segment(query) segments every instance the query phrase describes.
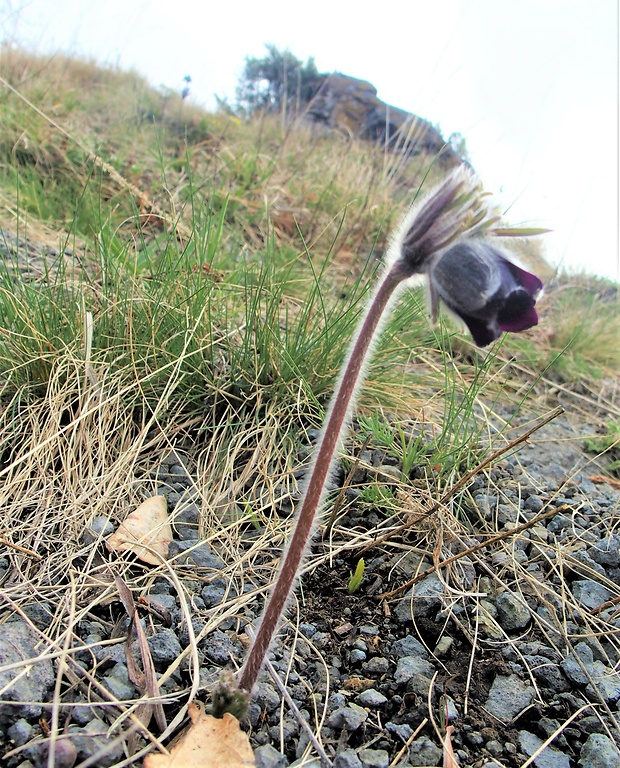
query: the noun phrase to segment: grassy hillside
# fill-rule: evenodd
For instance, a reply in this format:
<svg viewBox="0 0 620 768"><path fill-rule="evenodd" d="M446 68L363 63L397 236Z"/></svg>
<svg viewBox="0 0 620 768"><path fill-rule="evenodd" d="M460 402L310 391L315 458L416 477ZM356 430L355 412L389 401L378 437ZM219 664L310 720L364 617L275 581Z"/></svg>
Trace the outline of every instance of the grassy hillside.
<svg viewBox="0 0 620 768"><path fill-rule="evenodd" d="M186 103L175 93L156 91L138 76L59 56L45 58L5 48L0 66L0 215L6 258L2 264L0 355L5 401L27 408L57 387L67 405L88 395L80 389L87 382L109 400L128 408L134 422L157 424L164 434L181 416L204 429L208 423L254 424L275 417L277 431L292 436L318 423L360 308L392 227L418 193L442 176L432 157L422 155L409 159L335 133L325 133L299 121L285 125L278 116L259 116L247 122L225 113L208 114ZM483 357L450 326L431 327L423 308L423 296L412 294L401 301L376 356L362 402L435 421L443 439L452 442L451 423L463 419L445 411L447 402L470 413L481 385L487 395L519 400L542 378L597 389L592 379L618 369L620 321L614 286L593 279L553 276L543 259L538 241L516 244L522 258L551 278L540 326L528 334L508 339ZM33 244L29 258L12 244L12 235Z"/></svg>
<svg viewBox="0 0 620 768"><path fill-rule="evenodd" d="M442 177L432 156L404 157L342 135L270 115L244 121L228 113L209 114L183 101L178 94L157 91L135 74L100 68L93 63L3 49L0 54L0 494L5 523L0 542L22 558L3 584L9 612L40 604L60 606L46 636L57 648L70 629L108 609L112 583L105 549L84 540L84 532L99 515L117 525L143 498L161 491L159 467L182 454L191 468L191 501L200 507L199 533L235 571L256 575L257 595L273 573L273 548L281 545L287 526L273 509L293 508L300 466L306 463L341 363L392 229L413 200ZM519 428L551 413L560 396L578 416L586 412L592 452L617 452L619 429L620 306L616 285L590 277L555 274L544 260L541 241L515 243L520 258L539 272L547 284L537 328L505 338L483 353L447 319L431 324L422 291L411 291L400 298L373 358L340 474L352 476L366 448L391 457L400 477L367 481L359 492L359 505L391 515L453 491L457 513L466 490L457 483L490 454L510 446ZM165 569L144 568L116 553L113 566L141 595ZM222 616L207 619L205 633L217 626ZM257 596L238 591L242 602ZM342 496L332 506L338 515Z"/></svg>

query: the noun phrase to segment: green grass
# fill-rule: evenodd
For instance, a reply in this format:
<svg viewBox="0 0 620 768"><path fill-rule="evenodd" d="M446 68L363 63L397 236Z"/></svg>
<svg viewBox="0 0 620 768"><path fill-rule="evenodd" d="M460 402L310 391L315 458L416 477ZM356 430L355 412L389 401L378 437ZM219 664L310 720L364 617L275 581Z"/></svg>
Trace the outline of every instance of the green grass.
<svg viewBox="0 0 620 768"><path fill-rule="evenodd" d="M287 463L307 428L318 425L392 227L424 182L431 185L439 173L432 156L387 159L381 148L315 132L299 122L283 131L281 120L262 117L246 123L226 114L207 114L187 105L176 94L156 92L137 76L61 57L47 59L8 49L2 59L0 74L14 89L0 88L0 197L5 211L0 220L8 230L53 244L59 254L40 263L38 277L15 278L24 267L11 258L0 265L0 366L4 399L14 407L49 397L50 381L79 390L83 379L115 380L123 405L140 421L155 413L164 432L172 415L198 419L195 435L222 421L232 430L259 425L277 413L273 427L280 436L275 464ZM419 290L401 297L375 351L358 409L363 433L402 462L404 479L421 466L445 483L473 465L488 447L486 420L479 401L512 398L520 405L546 376L569 382L585 374L603 376L619 362L620 315L617 301L601 302L579 280L551 291L540 327L525 337L511 338L484 357L446 325L431 327ZM388 424L375 415L378 405L396 414ZM608 344L595 343L604 331ZM70 247L79 258L64 255Z"/></svg>

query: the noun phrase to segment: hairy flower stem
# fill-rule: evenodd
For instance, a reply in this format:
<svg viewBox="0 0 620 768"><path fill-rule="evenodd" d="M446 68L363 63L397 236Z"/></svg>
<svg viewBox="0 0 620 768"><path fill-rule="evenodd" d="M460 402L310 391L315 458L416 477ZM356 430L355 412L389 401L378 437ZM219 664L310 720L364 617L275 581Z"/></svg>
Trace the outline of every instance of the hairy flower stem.
<svg viewBox="0 0 620 768"><path fill-rule="evenodd" d="M303 557L311 539L340 438L346 425L347 419L364 367L382 318L399 285L412 274L400 258L391 265L384 275L368 307L345 365L338 385L332 400L320 441L317 447L316 456L293 531L277 578L267 603L254 641L238 680L239 688L249 693L255 685L271 643L278 629L281 618L294 587Z"/></svg>

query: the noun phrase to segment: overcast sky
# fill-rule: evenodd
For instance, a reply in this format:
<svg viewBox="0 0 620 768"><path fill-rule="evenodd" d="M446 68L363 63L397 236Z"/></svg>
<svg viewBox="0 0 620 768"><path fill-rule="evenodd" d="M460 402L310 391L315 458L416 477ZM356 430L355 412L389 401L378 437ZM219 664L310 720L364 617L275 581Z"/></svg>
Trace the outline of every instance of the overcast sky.
<svg viewBox="0 0 620 768"><path fill-rule="evenodd" d="M488 189L497 194L512 223L526 223L553 228L554 234L546 236L547 256L556 263L620 279L618 229L618 0L441 0L394 0L390 3L313 0L310 4L278 0L217 0L0 0L1 37L45 52L58 51L84 55L144 74L153 84L182 89L184 75L192 76L192 100L209 108L215 108L215 94L232 99L246 56L263 57L266 43L289 49L302 61L313 55L320 72L339 71L372 82L383 100L438 124L446 137L456 131L464 135L472 162Z"/></svg>

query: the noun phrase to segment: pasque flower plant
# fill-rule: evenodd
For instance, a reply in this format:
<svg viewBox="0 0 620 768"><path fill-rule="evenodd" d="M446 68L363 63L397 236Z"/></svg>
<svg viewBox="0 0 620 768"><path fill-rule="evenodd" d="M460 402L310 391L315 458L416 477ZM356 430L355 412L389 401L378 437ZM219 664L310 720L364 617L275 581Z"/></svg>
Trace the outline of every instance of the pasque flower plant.
<svg viewBox="0 0 620 768"><path fill-rule="evenodd" d="M229 683L221 683L215 697L220 703L220 710L239 711L240 698L250 696L295 585L304 555L311 541L337 451L365 366L390 305L405 286L423 280L427 283L432 314L436 315L440 302L467 325L476 343L481 346L491 343L505 331L522 331L538 323L535 303L543 285L538 278L513 263L497 244L498 235L525 235L535 231L498 229L497 220L490 211L479 183L469 170L459 169L407 215L393 237L380 278L358 328L331 401L306 487L298 509L292 534L283 554L282 562L250 650L233 689Z"/></svg>

